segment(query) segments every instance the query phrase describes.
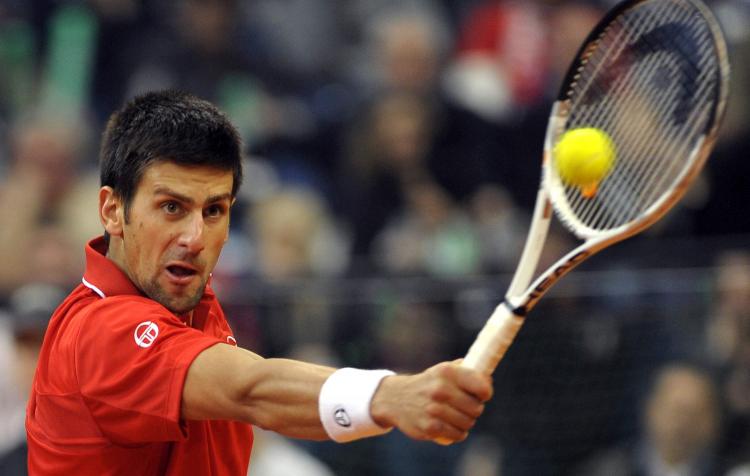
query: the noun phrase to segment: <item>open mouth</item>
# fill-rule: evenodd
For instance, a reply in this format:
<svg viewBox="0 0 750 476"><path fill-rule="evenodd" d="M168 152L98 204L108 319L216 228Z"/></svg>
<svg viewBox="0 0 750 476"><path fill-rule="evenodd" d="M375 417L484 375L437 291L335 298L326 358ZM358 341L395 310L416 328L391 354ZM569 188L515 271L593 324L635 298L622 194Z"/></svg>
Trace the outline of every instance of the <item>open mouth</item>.
<svg viewBox="0 0 750 476"><path fill-rule="evenodd" d="M185 266L177 265L170 265L166 267L166 270L169 274L175 281L182 282L188 281L197 274L196 270Z"/></svg>

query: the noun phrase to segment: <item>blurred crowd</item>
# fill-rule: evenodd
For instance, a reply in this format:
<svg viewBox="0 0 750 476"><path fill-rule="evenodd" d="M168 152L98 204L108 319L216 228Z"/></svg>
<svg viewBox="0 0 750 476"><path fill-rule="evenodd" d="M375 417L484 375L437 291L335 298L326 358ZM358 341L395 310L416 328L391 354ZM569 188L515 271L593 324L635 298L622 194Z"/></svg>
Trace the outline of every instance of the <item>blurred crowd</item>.
<svg viewBox="0 0 750 476"><path fill-rule="evenodd" d="M0 337L0 412L0 474L17 474L12 465L23 459L23 403L48 314L83 273L83 243L102 232L97 213L98 138L110 113L138 93L161 88L182 88L217 103L236 124L245 142L245 183L233 211L231 236L213 278L218 294L226 297L243 345L268 355L285 355L336 364L381 365L408 372L461 353L495 297L409 293L420 279L463 280L512 272L522 247L538 183L543 139L552 98L582 39L613 1L569 0L0 0L0 269L0 302L5 310ZM624 317L633 307L614 298L585 318L579 303L556 299L539 310L546 327L525 334L551 340L570 338L568 344L512 353L497 381L525 382L499 392L493 418L464 447L445 448L408 442L396 435L342 449L333 445L300 445L259 433L256 475L537 475L541 474L750 475L750 221L744 205L750 197L744 178L750 175L750 3L746 0L710 0L729 40L733 75L732 94L722 136L706 171L680 207L650 233L652 237L685 242L726 237L740 244L729 251L666 247L660 257L676 256L682 265L715 268L698 314L673 301L652 311L659 319ZM555 438L538 439L545 412L583 415L602 402L579 394L559 395L557 407L535 407L533 398L551 390L528 383L537 378L549 385L559 384L566 366L577 368L579 381L620 378L621 399L631 402L604 433L560 432L583 441L574 455L555 456ZM659 356L626 369L617 356L634 356L644 334ZM629 271L658 262L653 254L626 260L619 286L631 286ZM407 279L400 290L355 284L372 278ZM365 471L341 459L342 450L378 462ZM668 342L678 326L680 341L669 347L652 335L655 321ZM554 228L550 256L570 245ZM337 293L298 283L335 282ZM574 360L573 345L586 347L588 359Z"/></svg>

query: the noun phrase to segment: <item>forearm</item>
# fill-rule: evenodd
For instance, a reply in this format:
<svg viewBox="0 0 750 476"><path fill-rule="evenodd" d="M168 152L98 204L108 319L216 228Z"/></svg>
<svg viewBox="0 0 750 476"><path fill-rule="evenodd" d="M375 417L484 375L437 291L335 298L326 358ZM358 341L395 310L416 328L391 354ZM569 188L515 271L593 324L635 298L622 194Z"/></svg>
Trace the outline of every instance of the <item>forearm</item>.
<svg viewBox="0 0 750 476"><path fill-rule="evenodd" d="M183 391L182 416L187 419L229 419L242 421L292 437L311 439L323 439L327 437L320 421L318 409L318 397L323 383L335 369L297 361L282 359L264 359L244 349L222 344L218 344L203 351L194 361L189 369Z"/></svg>
<svg viewBox="0 0 750 476"><path fill-rule="evenodd" d="M324 439L328 437L321 423L318 410L319 396L322 385L335 369L297 361L282 359L267 359L257 365L257 372L253 384L249 385L243 397L243 405L246 410L247 420L262 428L271 430L292 437L308 439Z"/></svg>

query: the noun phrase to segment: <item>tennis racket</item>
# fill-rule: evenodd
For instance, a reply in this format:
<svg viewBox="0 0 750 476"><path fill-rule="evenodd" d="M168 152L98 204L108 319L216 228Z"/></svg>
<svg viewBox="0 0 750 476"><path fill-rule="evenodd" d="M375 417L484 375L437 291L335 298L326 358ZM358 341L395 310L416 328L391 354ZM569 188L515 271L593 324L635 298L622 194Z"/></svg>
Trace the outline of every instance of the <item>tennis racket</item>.
<svg viewBox="0 0 750 476"><path fill-rule="evenodd" d="M707 7L698 0L643 0L621 2L610 10L584 41L567 73L551 111L545 138L541 182L526 243L519 264L503 301L493 312L467 353L462 365L491 374L510 346L529 312L553 284L585 260L605 248L642 231L662 217L679 201L701 170L714 144L728 95L729 71L726 45L716 19ZM563 182L553 163L553 148L565 131L582 127L594 127L609 134L617 150L614 164L593 195ZM533 279L554 211L562 224L582 242Z"/></svg>

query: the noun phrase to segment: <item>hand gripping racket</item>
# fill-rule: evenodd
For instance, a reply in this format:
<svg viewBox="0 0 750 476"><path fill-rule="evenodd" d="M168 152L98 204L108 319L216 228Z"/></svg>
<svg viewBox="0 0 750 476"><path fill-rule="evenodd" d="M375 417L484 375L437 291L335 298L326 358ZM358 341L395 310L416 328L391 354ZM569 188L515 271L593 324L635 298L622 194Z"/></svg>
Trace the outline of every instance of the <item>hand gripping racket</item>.
<svg viewBox="0 0 750 476"><path fill-rule="evenodd" d="M677 203L701 170L715 141L728 94L729 68L725 42L715 17L699 0L643 0L621 2L604 17L583 43L565 78L551 112L545 139L541 183L525 247L504 300L494 311L466 355L463 365L488 374L492 373L516 336L530 310L555 282L593 254L643 230L655 222ZM563 182L552 163L553 146L564 132L581 127L593 127L608 133L615 145L616 157L613 167L601 181L594 196ZM562 224L582 242L532 281L554 211Z"/></svg>

